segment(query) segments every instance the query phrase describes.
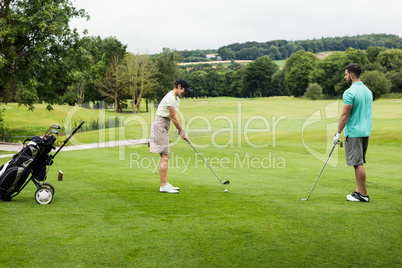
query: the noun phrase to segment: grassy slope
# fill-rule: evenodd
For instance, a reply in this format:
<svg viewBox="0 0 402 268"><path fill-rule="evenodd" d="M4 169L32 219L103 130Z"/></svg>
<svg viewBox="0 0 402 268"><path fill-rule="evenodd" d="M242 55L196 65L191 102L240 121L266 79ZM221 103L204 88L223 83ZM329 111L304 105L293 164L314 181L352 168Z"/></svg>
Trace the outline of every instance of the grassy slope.
<svg viewBox="0 0 402 268"><path fill-rule="evenodd" d="M373 106L375 115L366 168L368 176L368 188L372 201L368 204L347 203L344 196L354 190L353 170L345 165L343 149L335 152L308 202L300 202L301 198L307 196L324 162L307 152L302 143L302 127L307 118L317 111L324 111L333 101L309 101L287 98L237 100L230 97L204 100L182 100L182 109L189 124L192 143L206 146L214 141L224 149L212 146L198 149L210 162L223 181L230 178L230 186L220 186L219 182L184 141L172 146L169 174L170 182L181 187L180 195L158 194L158 174L154 164L158 162L158 156L149 153L146 146L111 148L61 152L50 170L48 181L56 186L56 194L53 203L46 206L37 205L33 199L34 187L30 185L10 203L0 203L0 223L3 227L0 261L5 267L18 266L42 267L44 255L48 265L63 267L103 266L134 267L230 267L338 267L353 266L380 267L400 265L401 203L400 175L402 171L400 151L401 137L398 128L402 122L402 103L389 100L376 101ZM334 117L309 126L304 131L305 142L325 159L328 154L326 127L338 122ZM245 123L249 121L249 128L260 129L265 127L262 117L266 117L270 128L262 133L249 133L249 145L244 135ZM134 122L124 133L127 138L139 138L143 132ZM102 135L91 133L79 133L75 142L97 141ZM64 179L61 183L55 179L59 169L64 171ZM273 122L282 116L274 137ZM140 114L149 123L154 119L148 114ZM171 142L175 143L177 134L171 129ZM54 122L56 117L33 124L33 128L47 120ZM233 130L215 132L230 126L232 121ZM256 161L247 165L246 156ZM211 131L202 132L210 122ZM181 160L190 161L186 169ZM105 137L120 135L106 132ZM218 159L228 160L219 166ZM241 123L237 120L241 109ZM255 145L268 146L254 149ZM264 167L257 163L262 159ZM327 136L333 135L332 128Z"/></svg>

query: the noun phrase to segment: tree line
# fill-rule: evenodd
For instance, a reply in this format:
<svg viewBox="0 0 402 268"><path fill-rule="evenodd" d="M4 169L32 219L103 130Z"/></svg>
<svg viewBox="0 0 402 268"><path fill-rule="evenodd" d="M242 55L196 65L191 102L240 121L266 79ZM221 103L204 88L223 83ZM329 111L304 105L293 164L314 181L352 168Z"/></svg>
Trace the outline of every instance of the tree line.
<svg viewBox="0 0 402 268"><path fill-rule="evenodd" d="M344 52L336 52L321 61L312 53L313 45L308 48L304 47L306 40L299 43L283 41L272 41L263 44L267 46L285 47L290 44L296 46L296 50L287 49L289 57L284 68L280 69L273 61L277 57L261 54L252 62L244 66L237 63L233 60L229 66L212 66L208 64L193 66L177 66L189 54L166 48L160 54L132 53L116 37L101 38L97 36L79 35L75 29L70 29L69 22L72 18L90 18L85 11L76 9L70 0L26 1L9 0L0 2L0 102L15 101L32 109L36 103L47 103L50 110L54 104L86 105L86 103L100 103L113 104L115 111L120 113L127 105L127 100L132 103L132 112L138 112L143 98L147 107L149 102L159 102L167 92L172 89L174 81L178 78L186 78L195 92L187 97L199 98L223 96L244 97L259 97L289 95L303 96L310 84L318 84L323 94L334 96L341 94L347 86L343 80L343 69L348 63L356 62L362 65L365 72L365 79L376 92L376 97L387 92L401 92L401 51L394 42L400 37L389 35L373 35L365 37L373 43L380 42L383 46L369 46L365 51L360 48L349 48ZM253 49L259 43L249 42L243 46L234 44L224 48L234 51L241 51L247 47ZM198 51L198 56L204 54ZM389 49L390 45L396 48Z"/></svg>
<svg viewBox="0 0 402 268"><path fill-rule="evenodd" d="M301 50L308 52L316 53L330 51L344 51L350 48L365 50L369 47L376 46L388 48L402 49L402 38L396 35L386 34L370 34L366 35L335 37L330 37L318 39L294 41L276 40L265 42L254 42L236 43L221 47L217 50L203 50L181 51L184 62L197 62L208 61L205 55L216 53L221 60L254 60L265 55L274 60L284 60L294 53Z"/></svg>
<svg viewBox="0 0 402 268"><path fill-rule="evenodd" d="M366 50L350 48L343 52L334 52L323 59L318 59L316 55L311 52L300 50L289 57L284 68L279 68L269 56L263 56L244 66L232 61L228 68L222 64L215 66L207 64L181 66L183 75L189 82L194 91L194 97L214 97L221 96L244 97L292 96L299 97L305 94L310 85L314 84L318 85L320 93L328 97L340 96L348 87L344 79L345 66L351 63L359 63L363 69L362 81L373 91L375 100L385 93L402 93L402 49L388 49L384 47L370 47Z"/></svg>

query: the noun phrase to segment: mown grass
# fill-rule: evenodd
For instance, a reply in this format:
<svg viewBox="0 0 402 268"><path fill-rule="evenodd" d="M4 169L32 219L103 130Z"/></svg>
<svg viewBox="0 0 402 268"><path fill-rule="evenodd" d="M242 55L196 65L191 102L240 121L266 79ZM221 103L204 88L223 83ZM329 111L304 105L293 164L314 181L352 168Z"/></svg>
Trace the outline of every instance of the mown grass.
<svg viewBox="0 0 402 268"><path fill-rule="evenodd" d="M309 267L397 267L401 265L400 247L401 219L401 136L399 132L402 121L402 103L391 100L382 100L374 102L374 120L366 167L371 203L349 203L345 198L355 187L353 169L346 167L343 149L337 148L307 203L299 201L308 194L329 152L331 137L334 131L326 128L337 124L337 119L331 117L342 104L336 101L311 101L287 98L249 99L216 98L199 100L182 100L181 107L191 141L223 180L230 179L231 185L222 186L187 143L179 140L173 126L170 132L171 150L169 182L182 188L179 195L160 194L157 167L159 156L149 153L147 145L60 152L50 170L48 181L56 187L55 199L48 205L39 205L33 200L34 186L30 184L12 202L0 203L1 223L3 227L0 261L4 267L42 267L45 255L47 265L58 267ZM113 131L79 133L72 143L97 142L104 139L140 138L153 121L152 115L143 113L139 115L123 115L131 124ZM321 120L304 128L307 119L319 110ZM63 181L57 181L58 169L64 172ZM306 150L307 146L317 152L316 157ZM84 110L79 112L83 119L90 110ZM6 114L6 122L13 120Z"/></svg>

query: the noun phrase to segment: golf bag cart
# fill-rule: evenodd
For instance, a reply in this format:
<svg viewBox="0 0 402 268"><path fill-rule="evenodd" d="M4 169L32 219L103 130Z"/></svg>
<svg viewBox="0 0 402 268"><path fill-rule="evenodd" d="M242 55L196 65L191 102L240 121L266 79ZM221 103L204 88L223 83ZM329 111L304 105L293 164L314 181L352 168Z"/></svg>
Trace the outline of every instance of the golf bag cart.
<svg viewBox="0 0 402 268"><path fill-rule="evenodd" d="M59 124L52 124L43 137L35 136L24 141L22 150L13 156L12 159L0 167L0 198L4 201L10 201L21 192L30 181L33 182L37 189L35 193L35 200L40 204L48 204L52 202L55 191L54 187L49 183L45 182L49 168L53 164L53 160L58 153L85 122L83 121L64 142L58 150L52 155L49 153L57 148L53 145L56 140L54 134L58 134L56 129L60 129Z"/></svg>

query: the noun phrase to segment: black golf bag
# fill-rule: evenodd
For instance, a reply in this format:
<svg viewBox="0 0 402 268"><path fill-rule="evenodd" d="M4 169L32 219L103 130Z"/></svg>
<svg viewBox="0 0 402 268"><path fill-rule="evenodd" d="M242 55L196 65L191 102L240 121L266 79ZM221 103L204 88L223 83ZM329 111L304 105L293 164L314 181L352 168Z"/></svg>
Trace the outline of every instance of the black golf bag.
<svg viewBox="0 0 402 268"><path fill-rule="evenodd" d="M34 183L37 189L35 193L35 198L38 204L48 204L52 201L55 190L53 186L45 181L47 177L48 168L53 164L53 160L58 153L85 122L84 120L64 142L60 148L52 155L49 154L54 148L54 143L56 140L55 136L51 135L46 135L48 132L42 137L35 136L24 141L22 150L11 158L12 159L0 167L0 198L4 201L11 201L13 197L19 194L26 185L31 181ZM54 124L59 129L60 125ZM26 145L24 144L30 142Z"/></svg>
<svg viewBox="0 0 402 268"><path fill-rule="evenodd" d="M31 179L38 188L42 185L38 183L46 180L47 172L46 166L50 166L53 162L52 158L49 154L54 147L53 145L56 139L53 135L49 135L42 138L35 136L30 139L25 140L23 144L24 145L21 151L12 157L12 159L0 167L0 198L4 201L11 201L12 197L17 196ZM46 184L50 189L53 187ZM27 180L30 174L31 178ZM29 141L27 145L24 144Z"/></svg>

